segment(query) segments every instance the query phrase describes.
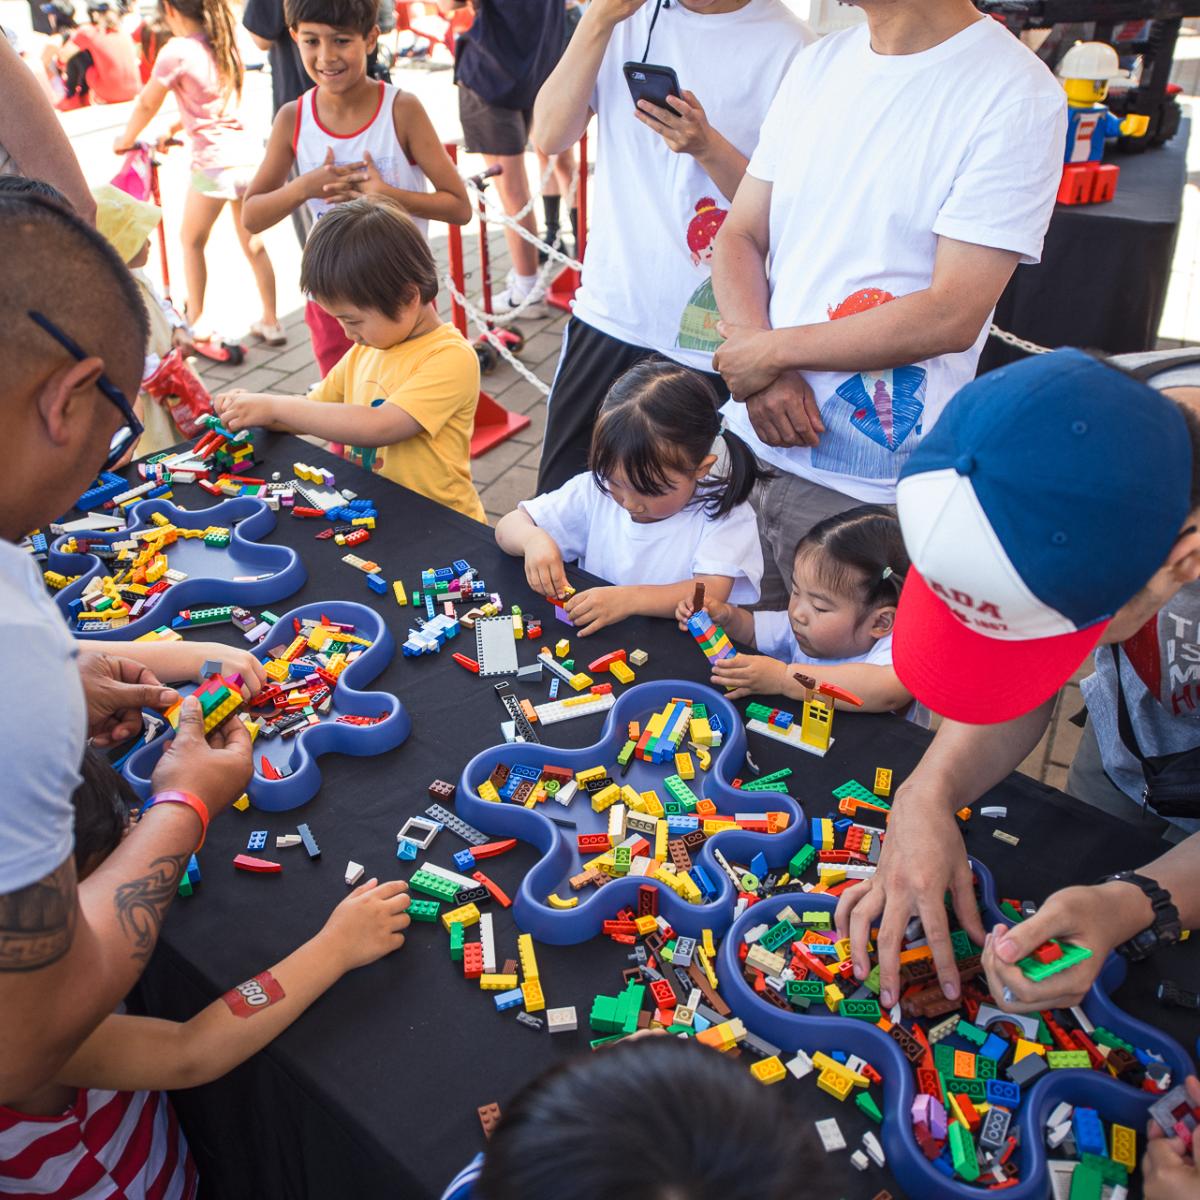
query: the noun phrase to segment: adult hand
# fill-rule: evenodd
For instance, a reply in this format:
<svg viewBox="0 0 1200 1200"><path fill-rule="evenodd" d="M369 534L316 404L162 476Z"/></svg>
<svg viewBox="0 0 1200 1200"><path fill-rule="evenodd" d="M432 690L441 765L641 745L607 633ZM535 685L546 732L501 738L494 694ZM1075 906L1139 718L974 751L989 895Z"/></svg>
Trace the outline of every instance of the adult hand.
<svg viewBox="0 0 1200 1200"><path fill-rule="evenodd" d="M196 697L188 696L181 705L178 731L166 747L153 772L152 783L154 791L179 790L191 793L204 803L211 817L222 811L243 793L252 773L252 749L249 734L236 715L205 737L203 712Z"/></svg>
<svg viewBox="0 0 1200 1200"><path fill-rule="evenodd" d="M214 407L223 424L233 433L249 427L274 428L279 416L278 397L253 393L240 389L234 389L229 392L220 394L214 398Z"/></svg>
<svg viewBox="0 0 1200 1200"><path fill-rule="evenodd" d="M948 889L960 924L978 945L984 942L984 933L974 895L972 873L956 818L941 795L922 796L911 791L901 795L892 811L876 875L841 894L835 913L839 937L850 937L854 977L862 982L871 970L867 949L872 927L880 925L877 945L880 970L880 999L886 1008L894 1004L900 996L899 957L906 927L912 915L920 916L945 997L956 1000L961 990L943 898Z"/></svg>
<svg viewBox="0 0 1200 1200"><path fill-rule="evenodd" d="M734 700L751 694L784 695L788 673L787 664L770 657L739 652L732 657L714 661L711 682L716 686L728 689L727 699Z"/></svg>
<svg viewBox="0 0 1200 1200"><path fill-rule="evenodd" d="M800 446L816 446L825 429L812 389L798 371L787 371L765 389L747 399L747 413L758 436L768 445L783 447Z"/></svg>
<svg viewBox="0 0 1200 1200"><path fill-rule="evenodd" d="M647 0L592 0L587 9L585 15L607 27L612 27L627 19L643 7Z"/></svg>
<svg viewBox="0 0 1200 1200"><path fill-rule="evenodd" d="M567 600L564 606L566 612L577 628L578 637L586 637L604 627L615 623L631 615L628 599L629 588L614 586L601 586L578 592Z"/></svg>
<svg viewBox="0 0 1200 1200"><path fill-rule="evenodd" d="M327 941L346 971L368 964L400 948L405 942L404 931L412 921L407 911L410 901L408 883L400 881L379 882L373 877L350 892L335 908L319 935L323 941Z"/></svg>
<svg viewBox="0 0 1200 1200"><path fill-rule="evenodd" d="M555 540L543 530L537 530L528 536L524 551L525 574L530 588L543 597L561 597L569 588L560 548Z"/></svg>
<svg viewBox="0 0 1200 1200"><path fill-rule="evenodd" d="M713 368L721 374L735 399L745 400L765 389L781 374L781 368L773 362L776 343L774 330L735 324L722 320L717 322L717 331L725 339L715 352L713 358Z"/></svg>
<svg viewBox="0 0 1200 1200"><path fill-rule="evenodd" d="M93 651L84 651L79 654L78 667L87 705L88 735L95 745L102 747L119 743L142 731L142 708L164 709L178 700L178 693L162 684L151 671L133 660Z"/></svg>
<svg viewBox="0 0 1200 1200"><path fill-rule="evenodd" d="M1096 978L1111 950L1153 922L1153 911L1145 895L1132 884L1106 883L1098 885L1069 887L1051 895L1034 916L1011 927L997 925L989 935L981 958L992 992L1002 1007L1012 1012L1031 1012L1078 1004ZM1028 979L1016 964L1053 937L1093 950L1092 957L1040 983Z"/></svg>
<svg viewBox="0 0 1200 1200"><path fill-rule="evenodd" d="M1197 1165L1195 1143L1191 1147L1185 1146L1181 1138L1166 1136L1156 1121L1150 1120L1148 1124L1148 1146L1142 1161L1144 1193L1146 1200L1193 1200L1200 1195L1200 1169ZM1184 1081L1189 1103L1195 1108L1200 1108L1200 1083L1195 1076L1190 1076Z"/></svg>
<svg viewBox="0 0 1200 1200"><path fill-rule="evenodd" d="M635 114L638 120L662 137L669 149L676 153L690 155L695 158L700 159L711 149L713 130L699 101L692 92L684 90L681 97L671 96L666 97L668 108L663 108L644 98L638 102Z"/></svg>

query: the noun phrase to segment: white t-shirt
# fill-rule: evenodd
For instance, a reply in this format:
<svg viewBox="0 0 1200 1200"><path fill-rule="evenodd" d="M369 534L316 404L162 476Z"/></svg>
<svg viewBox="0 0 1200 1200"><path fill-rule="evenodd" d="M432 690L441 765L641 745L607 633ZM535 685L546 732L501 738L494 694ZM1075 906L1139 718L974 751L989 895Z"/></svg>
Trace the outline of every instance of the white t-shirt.
<svg viewBox="0 0 1200 1200"><path fill-rule="evenodd" d="M756 652L790 664L807 664L819 667L859 664L891 667L893 659L892 648L893 636L890 632L877 639L865 654L843 659L825 658L820 660L808 654L798 645L787 611L758 611L753 614ZM930 725L930 711L914 699L905 712L906 719L924 727Z"/></svg>
<svg viewBox="0 0 1200 1200"><path fill-rule="evenodd" d="M939 237L1019 253L1023 262L1038 262L1061 174L1066 115L1064 90L1045 66L997 22L983 17L958 34L922 54L883 56L872 51L867 25L831 35L800 55L786 77L765 124L748 173L773 185L770 209L770 316L772 327L810 325L844 316L929 287ZM905 462L955 393L974 377L990 319L970 350L879 372L806 372L827 429L816 448L769 448L755 436L745 405L730 401L724 408L727 423L768 463L868 502L894 503L896 481Z"/></svg>
<svg viewBox="0 0 1200 1200"><path fill-rule="evenodd" d="M0 790L0 894L8 894L36 882L61 865L72 852L74 819L71 797L81 778L80 768L87 736L84 695L77 667L77 646L56 606L46 594L35 563L28 553L0 540L0 609L5 615L5 676L7 693L11 700L0 726L0 759L6 776Z"/></svg>
<svg viewBox="0 0 1200 1200"><path fill-rule="evenodd" d="M713 241L731 203L692 156L671 151L660 135L638 121L622 65L642 60L655 4L651 0L613 30L590 101L598 121L598 144L591 155L596 164L585 267L573 314L597 330L626 343L659 351L686 365L708 371L719 340L714 329L718 317L710 283ZM748 157L753 152L767 111L794 55L814 38L810 30L778 0L752 0L738 12L699 15L676 3L661 9L650 44L648 63L674 68L682 91L692 91L704 107L709 124Z"/></svg>
<svg viewBox="0 0 1200 1200"><path fill-rule="evenodd" d="M755 516L749 502L737 506L730 514L714 520L708 517L700 505L691 506L664 520L645 524L634 523L628 512L598 487L590 472L582 472L554 491L520 503L531 519L557 542L565 561L575 560L588 572L619 586L674 584L701 574L733 577L731 603L750 604L758 599L763 563Z"/></svg>

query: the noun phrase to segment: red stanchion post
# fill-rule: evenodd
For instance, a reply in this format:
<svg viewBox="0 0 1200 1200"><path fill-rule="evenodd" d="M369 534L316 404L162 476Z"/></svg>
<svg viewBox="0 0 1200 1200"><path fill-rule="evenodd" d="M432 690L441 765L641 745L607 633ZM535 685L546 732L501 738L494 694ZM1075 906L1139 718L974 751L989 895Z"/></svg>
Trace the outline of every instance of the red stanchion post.
<svg viewBox="0 0 1200 1200"><path fill-rule="evenodd" d="M578 213L578 226L575 257L582 263L586 247L587 229L587 137L586 130L579 142L579 154L576 190L576 205ZM546 302L567 312L571 311L575 294L580 282L580 272L571 267L564 267L553 280L547 292Z"/></svg>
<svg viewBox="0 0 1200 1200"><path fill-rule="evenodd" d="M448 224L448 247L449 271L454 287L459 294L465 295L465 272L462 235L461 227L455 224ZM470 339L467 317L465 310L452 293L451 300L452 322L463 336ZM447 142L444 146L452 162L457 163L457 144Z"/></svg>

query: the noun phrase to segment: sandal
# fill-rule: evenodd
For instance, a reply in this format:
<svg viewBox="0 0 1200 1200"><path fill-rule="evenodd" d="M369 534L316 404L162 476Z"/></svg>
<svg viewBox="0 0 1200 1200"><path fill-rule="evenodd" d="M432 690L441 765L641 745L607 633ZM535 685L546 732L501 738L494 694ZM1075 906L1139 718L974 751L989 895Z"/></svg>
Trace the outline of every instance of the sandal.
<svg viewBox="0 0 1200 1200"><path fill-rule="evenodd" d="M281 323L267 324L260 321L253 324L250 328L250 333L268 346L281 346L287 343L287 335Z"/></svg>

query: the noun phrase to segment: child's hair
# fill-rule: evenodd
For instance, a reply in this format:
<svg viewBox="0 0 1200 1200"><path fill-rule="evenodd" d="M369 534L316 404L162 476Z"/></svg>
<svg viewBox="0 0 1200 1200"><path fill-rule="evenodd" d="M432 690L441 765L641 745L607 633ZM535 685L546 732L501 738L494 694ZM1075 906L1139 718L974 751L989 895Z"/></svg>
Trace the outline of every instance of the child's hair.
<svg viewBox="0 0 1200 1200"><path fill-rule="evenodd" d="M162 17L144 20L138 29L137 33L139 45L142 57L146 64L152 67L161 49L172 37L170 29Z"/></svg>
<svg viewBox="0 0 1200 1200"><path fill-rule="evenodd" d="M302 23L322 24L337 29L353 30L365 37L369 35L378 23L378 5L375 0L284 0L284 15L287 26L294 31Z"/></svg>
<svg viewBox="0 0 1200 1200"><path fill-rule="evenodd" d="M120 28L120 14L103 1L88 5L88 17L91 22L109 32L117 32Z"/></svg>
<svg viewBox="0 0 1200 1200"><path fill-rule="evenodd" d="M438 291L437 269L428 244L409 216L391 201L364 196L333 207L317 223L304 246L300 282L301 290L320 301L341 301L393 317L401 307L418 296L422 304L434 301Z"/></svg>
<svg viewBox="0 0 1200 1200"><path fill-rule="evenodd" d="M898 518L892 510L879 505L862 505L832 516L816 524L801 540L794 559L807 558L813 563L819 584L837 595L856 599L864 613L898 603L901 589L910 566Z"/></svg>
<svg viewBox="0 0 1200 1200"><path fill-rule="evenodd" d="M81 879L93 871L119 846L129 822L131 808L139 804L138 797L126 781L100 753L88 746L81 767L82 779L71 798L74 809L74 854L77 876Z"/></svg>
<svg viewBox="0 0 1200 1200"><path fill-rule="evenodd" d="M765 476L747 445L737 435L723 430L716 393L704 375L664 358L650 357L628 369L612 384L602 405L592 437L588 463L599 488L619 470L631 488L642 495L659 496L671 490L671 474L694 472L708 453L719 453L714 476L699 483L692 503L702 503L709 518L723 517L748 499L756 482ZM728 461L722 466L718 436L722 437Z"/></svg>
<svg viewBox="0 0 1200 1200"><path fill-rule="evenodd" d="M36 197L56 205L68 212L74 212L71 202L62 192L51 184L40 179L17 175L0 175L0 197Z"/></svg>
<svg viewBox="0 0 1200 1200"><path fill-rule="evenodd" d="M489 1142L477 1190L483 1200L614 1200L781 1200L798 1195L837 1194L834 1178L810 1126L789 1101L785 1087L765 1088L750 1075L746 1061L732 1062L713 1049L666 1036L641 1038L558 1064L526 1086L505 1108Z"/></svg>
<svg viewBox="0 0 1200 1200"><path fill-rule="evenodd" d="M184 17L201 23L216 63L219 78L225 95L233 94L240 99L244 77L244 70L236 38L236 23L228 0L168 0L172 7Z"/></svg>

